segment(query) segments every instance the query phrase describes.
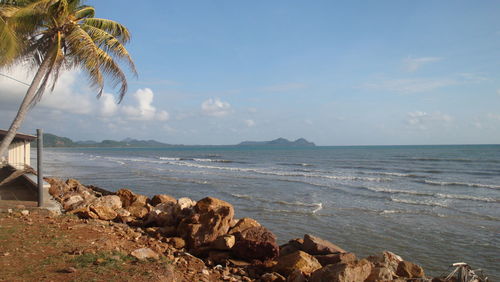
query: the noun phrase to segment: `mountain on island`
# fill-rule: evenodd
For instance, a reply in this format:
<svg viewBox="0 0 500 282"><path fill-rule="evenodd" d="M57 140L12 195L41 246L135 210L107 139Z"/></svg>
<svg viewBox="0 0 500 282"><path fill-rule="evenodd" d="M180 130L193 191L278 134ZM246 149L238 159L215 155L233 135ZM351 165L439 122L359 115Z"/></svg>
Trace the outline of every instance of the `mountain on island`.
<svg viewBox="0 0 500 282"><path fill-rule="evenodd" d="M274 140L268 141L245 141L238 144L237 146L264 146L262 145L271 146L281 146L300 147L311 147L316 145L312 142L310 142L303 138L300 138L294 141L290 141L287 139L283 138L279 138Z"/></svg>

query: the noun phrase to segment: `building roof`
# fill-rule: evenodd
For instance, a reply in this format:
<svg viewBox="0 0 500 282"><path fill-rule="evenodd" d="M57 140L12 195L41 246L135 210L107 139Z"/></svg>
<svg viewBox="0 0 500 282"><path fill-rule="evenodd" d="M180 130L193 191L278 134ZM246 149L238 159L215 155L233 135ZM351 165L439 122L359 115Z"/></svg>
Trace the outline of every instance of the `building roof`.
<svg viewBox="0 0 500 282"><path fill-rule="evenodd" d="M15 136L14 140L32 141L36 139L37 137L37 136L20 133L17 133ZM0 129L0 140L2 140L7 133L8 131Z"/></svg>

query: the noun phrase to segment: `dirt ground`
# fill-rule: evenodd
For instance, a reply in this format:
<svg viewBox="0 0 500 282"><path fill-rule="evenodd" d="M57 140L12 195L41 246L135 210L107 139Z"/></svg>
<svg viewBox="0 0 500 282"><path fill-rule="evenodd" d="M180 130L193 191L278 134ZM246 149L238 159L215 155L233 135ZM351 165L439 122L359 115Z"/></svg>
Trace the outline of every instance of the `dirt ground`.
<svg viewBox="0 0 500 282"><path fill-rule="evenodd" d="M177 250L165 243L147 234L147 230L132 228L123 224L97 220L84 220L68 215L53 215L47 211L34 209L22 215L23 208L10 210L4 209L0 210L0 281L240 281L245 279L232 269L219 266L210 269L199 259ZM138 260L130 255L131 251L148 246L160 255L159 259Z"/></svg>

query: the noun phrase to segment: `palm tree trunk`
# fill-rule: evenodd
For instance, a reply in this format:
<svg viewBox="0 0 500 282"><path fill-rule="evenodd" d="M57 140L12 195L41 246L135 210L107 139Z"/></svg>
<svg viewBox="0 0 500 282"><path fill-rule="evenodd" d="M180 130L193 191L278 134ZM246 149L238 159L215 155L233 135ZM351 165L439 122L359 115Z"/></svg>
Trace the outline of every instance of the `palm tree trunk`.
<svg viewBox="0 0 500 282"><path fill-rule="evenodd" d="M29 110L36 92L41 81L44 76L49 69L52 59L52 55L47 55L44 59L37 72L18 110L17 114L12 123L6 135L3 139L0 145L0 158L6 154L8 147L14 138L18 130L25 118Z"/></svg>

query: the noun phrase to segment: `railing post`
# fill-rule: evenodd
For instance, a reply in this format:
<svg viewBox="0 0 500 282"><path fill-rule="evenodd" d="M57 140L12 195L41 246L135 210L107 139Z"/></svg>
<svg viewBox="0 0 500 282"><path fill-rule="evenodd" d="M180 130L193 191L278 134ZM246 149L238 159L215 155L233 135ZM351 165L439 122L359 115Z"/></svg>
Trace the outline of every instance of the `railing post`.
<svg viewBox="0 0 500 282"><path fill-rule="evenodd" d="M37 177L38 195L38 207L42 207L44 205L45 201L44 197L43 178L43 130L41 129L37 129L37 173L38 179Z"/></svg>

